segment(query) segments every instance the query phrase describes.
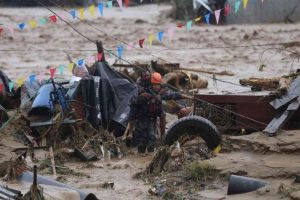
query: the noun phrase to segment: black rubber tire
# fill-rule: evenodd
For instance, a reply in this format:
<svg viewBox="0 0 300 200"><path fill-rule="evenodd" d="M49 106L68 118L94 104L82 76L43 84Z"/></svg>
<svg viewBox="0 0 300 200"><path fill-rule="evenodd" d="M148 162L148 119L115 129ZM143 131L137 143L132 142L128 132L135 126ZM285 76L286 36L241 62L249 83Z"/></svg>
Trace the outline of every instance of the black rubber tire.
<svg viewBox="0 0 300 200"><path fill-rule="evenodd" d="M201 137L206 143L209 149L214 150L221 143L222 139L220 134L216 126L210 121L202 117L198 116L188 116L183 118L182 118L177 121L173 124L171 126L168 130L165 137L164 142L165 145L171 145L176 141L183 135L185 134L197 136Z"/></svg>

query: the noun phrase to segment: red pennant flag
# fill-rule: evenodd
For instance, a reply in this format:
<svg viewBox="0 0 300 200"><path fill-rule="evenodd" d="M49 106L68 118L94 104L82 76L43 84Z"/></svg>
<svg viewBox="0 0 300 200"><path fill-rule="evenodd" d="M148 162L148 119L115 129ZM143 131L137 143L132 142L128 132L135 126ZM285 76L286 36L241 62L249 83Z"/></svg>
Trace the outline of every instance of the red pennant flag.
<svg viewBox="0 0 300 200"><path fill-rule="evenodd" d="M2 93L3 89L3 84L0 84L0 93Z"/></svg>
<svg viewBox="0 0 300 200"><path fill-rule="evenodd" d="M182 23L178 23L177 26L178 28L182 28L183 26L183 24Z"/></svg>
<svg viewBox="0 0 300 200"><path fill-rule="evenodd" d="M128 9L129 1L130 0L125 0L126 9L127 7Z"/></svg>
<svg viewBox="0 0 300 200"><path fill-rule="evenodd" d="M231 9L229 4L227 4L224 9L224 16L226 16L230 13L230 9Z"/></svg>
<svg viewBox="0 0 300 200"><path fill-rule="evenodd" d="M146 39L143 39L139 40L140 49L141 48L143 48L143 44L145 40Z"/></svg>
<svg viewBox="0 0 300 200"><path fill-rule="evenodd" d="M57 22L57 18L56 15L53 15L49 17L52 22L55 23Z"/></svg>
<svg viewBox="0 0 300 200"><path fill-rule="evenodd" d="M55 71L56 73L56 68L51 68L50 71L50 79L53 79L54 77Z"/></svg>
<svg viewBox="0 0 300 200"><path fill-rule="evenodd" d="M97 55L97 59L98 61L102 61L103 55L102 53L98 53Z"/></svg>

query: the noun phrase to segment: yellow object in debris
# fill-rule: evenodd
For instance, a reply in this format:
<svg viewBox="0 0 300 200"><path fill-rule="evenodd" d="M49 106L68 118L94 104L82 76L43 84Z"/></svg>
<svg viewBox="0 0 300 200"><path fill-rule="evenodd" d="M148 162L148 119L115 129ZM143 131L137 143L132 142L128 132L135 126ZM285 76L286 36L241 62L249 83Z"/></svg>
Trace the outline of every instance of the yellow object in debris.
<svg viewBox="0 0 300 200"><path fill-rule="evenodd" d="M22 86L24 82L24 78L21 78L17 79L18 88L19 87L21 87Z"/></svg>
<svg viewBox="0 0 300 200"><path fill-rule="evenodd" d="M30 20L29 23L33 30L34 29L37 27L37 22L34 20Z"/></svg>
<svg viewBox="0 0 300 200"><path fill-rule="evenodd" d="M73 63L69 63L68 68L71 73L75 64Z"/></svg>
<svg viewBox="0 0 300 200"><path fill-rule="evenodd" d="M221 149L221 145L219 145L212 151L216 154L219 153Z"/></svg>
<svg viewBox="0 0 300 200"><path fill-rule="evenodd" d="M84 8L80 8L79 11L79 17L82 21L84 18Z"/></svg>
<svg viewBox="0 0 300 200"><path fill-rule="evenodd" d="M199 17L195 19L195 22L197 22L201 20L201 17Z"/></svg>

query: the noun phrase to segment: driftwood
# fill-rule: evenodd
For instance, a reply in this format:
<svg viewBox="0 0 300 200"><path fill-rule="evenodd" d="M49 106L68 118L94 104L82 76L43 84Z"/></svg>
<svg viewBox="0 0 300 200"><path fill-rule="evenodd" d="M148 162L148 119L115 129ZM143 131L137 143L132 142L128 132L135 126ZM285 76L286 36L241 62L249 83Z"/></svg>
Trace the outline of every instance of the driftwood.
<svg viewBox="0 0 300 200"><path fill-rule="evenodd" d="M252 86L256 88L267 90L278 90L281 92L286 92L291 82L291 78L285 77L277 77L275 78L268 78L270 79L264 78L258 78L242 79L240 80L240 84L243 85L247 85Z"/></svg>
<svg viewBox="0 0 300 200"><path fill-rule="evenodd" d="M149 176L153 175L155 176L160 174L164 169L164 167L167 161L170 159L171 155L171 151L169 146L162 146L157 150L153 159L148 166L147 166L145 170L139 173L138 173L133 177L138 178L145 176Z"/></svg>
<svg viewBox="0 0 300 200"><path fill-rule="evenodd" d="M218 75L234 76L234 73L229 71L224 71L218 72L210 71L205 69L191 68L184 68L180 67L180 70L184 70L189 71L201 73L213 74Z"/></svg>

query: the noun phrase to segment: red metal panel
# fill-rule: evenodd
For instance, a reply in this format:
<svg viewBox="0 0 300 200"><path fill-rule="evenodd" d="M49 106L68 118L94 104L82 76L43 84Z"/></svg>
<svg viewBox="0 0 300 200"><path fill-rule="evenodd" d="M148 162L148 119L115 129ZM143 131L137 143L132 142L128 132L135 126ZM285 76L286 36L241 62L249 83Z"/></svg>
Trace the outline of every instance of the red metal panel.
<svg viewBox="0 0 300 200"><path fill-rule="evenodd" d="M277 114L281 114L285 109L284 107L280 110L275 110L269 103L276 97L274 96L232 95L204 95L198 94L195 95L194 114L202 116L209 119L221 129L239 130L242 128L254 130L263 130L267 125ZM300 115L299 109L291 120L295 122ZM217 109L213 106L208 106L210 105L202 102L208 102L222 108ZM285 127L283 127L287 129L292 128L292 124L287 123ZM238 114L233 114L233 112L236 113Z"/></svg>

